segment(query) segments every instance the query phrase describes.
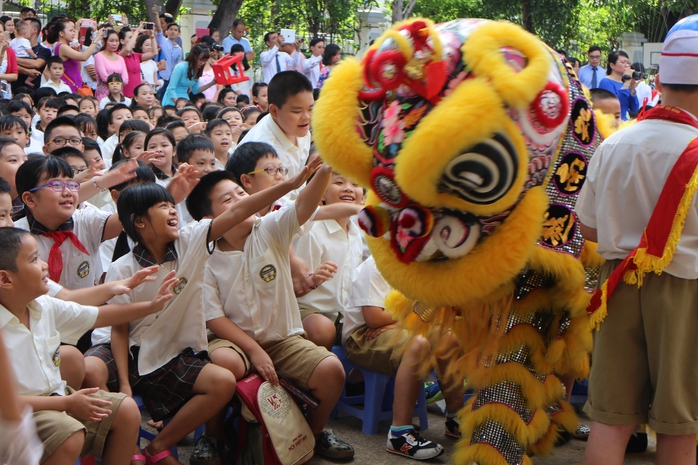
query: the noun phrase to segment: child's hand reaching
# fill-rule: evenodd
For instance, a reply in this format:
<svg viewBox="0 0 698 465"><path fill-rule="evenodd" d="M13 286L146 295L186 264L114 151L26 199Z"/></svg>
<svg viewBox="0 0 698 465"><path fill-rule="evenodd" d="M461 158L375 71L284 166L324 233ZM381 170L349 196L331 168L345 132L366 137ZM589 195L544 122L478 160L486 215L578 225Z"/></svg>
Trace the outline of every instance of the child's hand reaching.
<svg viewBox="0 0 698 465"><path fill-rule="evenodd" d="M301 187L308 179L311 175L320 170L323 166L322 160L318 157L309 161L307 165L295 176L287 181L289 183L293 186L292 189L297 189Z"/></svg>
<svg viewBox="0 0 698 465"><path fill-rule="evenodd" d="M98 386L77 391L66 397L67 406L66 407L66 412L76 417L84 420L98 422L108 417L112 411L102 407L110 406L112 402L89 396L99 391Z"/></svg>
<svg viewBox="0 0 698 465"><path fill-rule="evenodd" d="M172 289L174 285L178 283L179 279L175 277L176 271L172 269L165 277L156 295L151 301L151 307L152 313L156 313L162 310L167 302L173 298Z"/></svg>
<svg viewBox="0 0 698 465"><path fill-rule="evenodd" d="M278 376L276 372L272 361L268 354L259 346L258 349L249 353L250 361L263 379L270 382L273 386L278 386L279 384Z"/></svg>
<svg viewBox="0 0 698 465"><path fill-rule="evenodd" d="M123 163L116 168L108 171L95 180L100 188L110 188L136 178L136 171L138 168L138 163L134 160L130 160Z"/></svg>
<svg viewBox="0 0 698 465"><path fill-rule="evenodd" d="M324 261L318 268L310 277L313 283L312 290L318 287L328 280L334 277L338 269L338 265L330 261Z"/></svg>
<svg viewBox="0 0 698 465"><path fill-rule="evenodd" d="M116 295L122 295L128 293L135 288L144 282L149 281L155 281L156 277L150 276L159 270L159 265L154 265L137 271L132 277L123 280L113 281L114 285L111 291Z"/></svg>
<svg viewBox="0 0 698 465"><path fill-rule="evenodd" d="M167 189L172 195L176 203L182 202L188 196L199 181L199 172L192 166L186 163L181 163L178 168L177 172L168 185Z"/></svg>

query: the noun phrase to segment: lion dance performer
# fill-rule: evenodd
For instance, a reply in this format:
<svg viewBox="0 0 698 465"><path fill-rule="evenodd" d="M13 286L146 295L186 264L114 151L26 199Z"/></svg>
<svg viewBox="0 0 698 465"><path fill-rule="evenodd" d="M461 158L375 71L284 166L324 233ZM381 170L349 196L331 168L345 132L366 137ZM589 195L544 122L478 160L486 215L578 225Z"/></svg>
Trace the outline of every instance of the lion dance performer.
<svg viewBox="0 0 698 465"><path fill-rule="evenodd" d="M454 457L456 464L531 464L528 455L549 452L559 432L576 430L577 416L563 399L564 390L558 376L586 377L591 339L586 308L600 262L591 245L582 239L573 207L585 179L586 167L600 140L593 113L578 81L555 53L534 36L509 23L465 19L437 25L421 18L394 25L371 47L361 62L349 58L338 66L324 86L314 114L314 134L319 151L327 162L371 191L359 220L381 273L394 289L385 305L408 331L426 335L449 331L458 337L463 351L454 357L450 372L465 377L479 391L460 413L462 438Z"/></svg>

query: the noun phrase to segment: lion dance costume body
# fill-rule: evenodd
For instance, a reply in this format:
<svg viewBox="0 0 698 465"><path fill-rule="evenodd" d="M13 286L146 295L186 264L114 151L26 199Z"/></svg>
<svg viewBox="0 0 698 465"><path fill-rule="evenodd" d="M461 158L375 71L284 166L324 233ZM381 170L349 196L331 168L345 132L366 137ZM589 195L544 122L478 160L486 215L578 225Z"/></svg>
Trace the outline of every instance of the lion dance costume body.
<svg viewBox="0 0 698 465"><path fill-rule="evenodd" d="M454 456L456 464L530 464L528 455L549 452L560 430L575 431L578 419L569 405L562 400L564 390L558 376L587 377L591 339L586 308L600 259L581 236L573 207L585 179L587 163L600 141L593 113L576 78L559 57L536 37L509 23L480 20L459 20L436 25L427 20L417 19L394 25L369 50L361 62L348 58L333 71L316 106L313 124L317 148L328 163L369 190L365 208L359 218L380 272L395 290L386 301L386 307L410 332L428 335L450 332L460 341L461 352L454 354L450 372L465 377L478 391L460 413L462 439Z"/></svg>

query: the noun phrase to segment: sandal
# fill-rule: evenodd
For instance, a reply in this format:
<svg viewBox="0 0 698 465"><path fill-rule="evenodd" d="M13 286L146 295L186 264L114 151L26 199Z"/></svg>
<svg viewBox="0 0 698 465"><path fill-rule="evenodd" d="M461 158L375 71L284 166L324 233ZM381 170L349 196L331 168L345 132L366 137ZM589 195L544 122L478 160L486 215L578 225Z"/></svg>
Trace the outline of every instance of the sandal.
<svg viewBox="0 0 698 465"><path fill-rule="evenodd" d="M131 463L136 462L141 462L145 464L147 463L147 460L145 456L141 454L135 454L131 457L130 461Z"/></svg>
<svg viewBox="0 0 698 465"><path fill-rule="evenodd" d="M171 450L167 449L159 453L152 456L147 453L146 449L142 449L142 455L147 465L153 465L168 457L172 455Z"/></svg>

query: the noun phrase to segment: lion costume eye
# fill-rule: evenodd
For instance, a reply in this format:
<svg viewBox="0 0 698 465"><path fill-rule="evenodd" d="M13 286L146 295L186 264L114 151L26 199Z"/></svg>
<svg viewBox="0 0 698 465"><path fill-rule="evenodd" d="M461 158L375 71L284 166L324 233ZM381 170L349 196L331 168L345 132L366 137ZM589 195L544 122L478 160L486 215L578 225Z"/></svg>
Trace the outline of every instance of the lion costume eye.
<svg viewBox="0 0 698 465"><path fill-rule="evenodd" d="M479 240L481 233L480 224L473 218L463 218L456 216L444 216L435 223L432 235L434 242L443 255L451 259L458 258L465 255L473 249Z"/></svg>
<svg viewBox="0 0 698 465"><path fill-rule="evenodd" d="M492 138L477 144L469 150L455 157L446 167L439 184L439 192L453 194L468 202L481 205L491 204L504 196L512 187L518 167L518 162L515 150L510 141L503 134L497 134Z"/></svg>

